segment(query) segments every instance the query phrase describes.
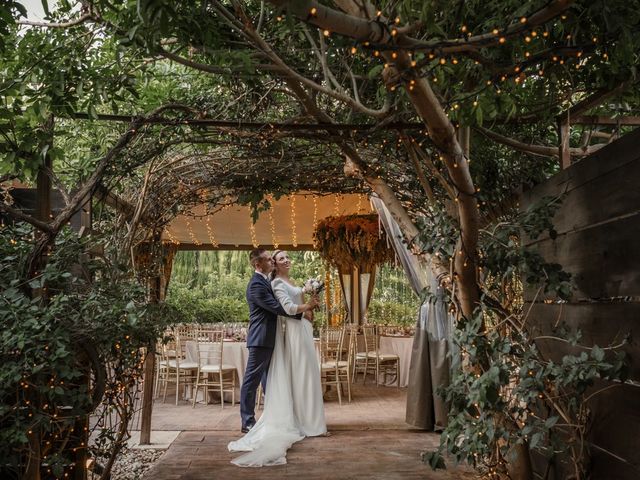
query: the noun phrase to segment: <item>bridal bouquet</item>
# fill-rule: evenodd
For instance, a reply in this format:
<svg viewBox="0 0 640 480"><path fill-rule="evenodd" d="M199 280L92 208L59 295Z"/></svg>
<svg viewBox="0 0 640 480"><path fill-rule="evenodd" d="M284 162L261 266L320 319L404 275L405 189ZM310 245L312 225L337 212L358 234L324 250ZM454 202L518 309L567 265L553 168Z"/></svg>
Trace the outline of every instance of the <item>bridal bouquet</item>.
<svg viewBox="0 0 640 480"><path fill-rule="evenodd" d="M314 295L318 294L323 290L324 286L324 282L317 278L310 278L304 283L303 290L304 293L314 294Z"/></svg>

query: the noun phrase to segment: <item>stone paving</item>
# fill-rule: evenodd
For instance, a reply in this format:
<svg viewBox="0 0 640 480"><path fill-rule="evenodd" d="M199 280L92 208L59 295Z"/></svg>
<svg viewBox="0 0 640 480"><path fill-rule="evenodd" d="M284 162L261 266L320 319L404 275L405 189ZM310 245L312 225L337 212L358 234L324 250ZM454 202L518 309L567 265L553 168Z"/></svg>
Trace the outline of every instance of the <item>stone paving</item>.
<svg viewBox="0 0 640 480"><path fill-rule="evenodd" d="M434 472L420 461L420 452L437 448L439 435L412 429L404 422L406 389L360 385L356 389L353 401L340 406L333 394L325 398L325 410L330 437L306 438L288 450L287 465L254 469L236 467L229 462L237 454L228 453L226 445L240 436L239 406L226 405L222 410L219 404L196 404L194 409L186 401L177 405L155 401L152 424L153 430L181 430L180 434L161 458L144 476L144 480L257 479L303 478L307 480L316 479L404 479L463 480L476 478L469 468L451 467L445 471Z"/></svg>

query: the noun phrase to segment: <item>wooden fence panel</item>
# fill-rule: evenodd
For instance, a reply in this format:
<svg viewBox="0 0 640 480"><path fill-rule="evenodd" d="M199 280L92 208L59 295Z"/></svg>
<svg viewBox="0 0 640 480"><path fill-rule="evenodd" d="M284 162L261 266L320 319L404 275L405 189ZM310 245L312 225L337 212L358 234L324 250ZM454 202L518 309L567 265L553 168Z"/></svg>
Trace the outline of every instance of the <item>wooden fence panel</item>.
<svg viewBox="0 0 640 480"><path fill-rule="evenodd" d="M554 226L559 235L554 239L544 236L536 240L525 240L524 244L541 253L546 261L558 263L571 274L575 289L569 303L558 302L552 295L541 293L538 285L525 286L527 325L534 336L553 336L553 327L563 324L573 331L580 330L582 334L581 344L587 347L595 345L602 347L619 343L628 336L628 341L622 348L629 356L629 376L633 383L623 385L602 381L592 391L608 387L590 400L592 426L588 436L592 453L591 474L593 479L630 480L640 478L640 128L565 170L523 195L521 202L523 209L546 196L564 196L562 205L554 218ZM579 353L581 349L551 338L537 340L540 351L549 358L559 361L564 355ZM568 471L558 466L551 474L554 479L564 478Z"/></svg>

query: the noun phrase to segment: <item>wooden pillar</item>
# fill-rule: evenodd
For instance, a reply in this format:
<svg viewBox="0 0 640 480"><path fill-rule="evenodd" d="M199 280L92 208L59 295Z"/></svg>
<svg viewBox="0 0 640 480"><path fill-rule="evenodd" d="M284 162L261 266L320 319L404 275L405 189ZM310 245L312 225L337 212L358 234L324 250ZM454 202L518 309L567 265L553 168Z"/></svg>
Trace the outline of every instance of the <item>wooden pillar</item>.
<svg viewBox="0 0 640 480"><path fill-rule="evenodd" d="M149 445L151 442L151 423L153 404L153 391L155 376L155 343L148 345L144 364L143 375L144 382L143 387L143 398L141 418L141 422L140 445ZM149 303L156 304L161 300L162 290L162 280L160 276L149 279ZM155 232L153 238L153 243L160 244L161 239L160 232Z"/></svg>
<svg viewBox="0 0 640 480"><path fill-rule="evenodd" d="M151 444L151 422L153 403L153 392L155 369L155 352L153 346L150 346L147 350L144 366L144 371L143 376L144 380L143 389L143 399L141 419L140 445L147 445Z"/></svg>
<svg viewBox="0 0 640 480"><path fill-rule="evenodd" d="M360 279L360 272L357 267L353 267L351 273L351 282L352 286L351 291L352 315L352 323L362 325L363 321L362 314L360 298L361 297L360 292L361 288Z"/></svg>

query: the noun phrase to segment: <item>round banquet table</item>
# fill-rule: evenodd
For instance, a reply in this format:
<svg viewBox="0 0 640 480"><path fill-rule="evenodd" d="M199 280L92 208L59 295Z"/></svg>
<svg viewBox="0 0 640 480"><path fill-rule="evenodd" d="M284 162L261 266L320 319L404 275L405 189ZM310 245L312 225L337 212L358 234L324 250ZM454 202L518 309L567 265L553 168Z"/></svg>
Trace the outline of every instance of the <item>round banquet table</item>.
<svg viewBox="0 0 640 480"><path fill-rule="evenodd" d="M400 364L400 387L407 387L409 378L409 373L413 341L413 336L385 336L381 335L379 338L379 353L386 353L398 355ZM394 380L386 385L390 386L397 386L397 379L393 379Z"/></svg>
<svg viewBox="0 0 640 480"><path fill-rule="evenodd" d="M223 347L223 364L227 365L231 365L235 367L238 375L238 385L240 386L243 379L248 356L248 350L245 342L225 341ZM186 341L186 361L197 362L197 341ZM202 350L207 352L207 347ZM210 361L213 359L207 359Z"/></svg>
<svg viewBox="0 0 640 480"><path fill-rule="evenodd" d="M248 350L246 346L246 342L224 341L223 350L223 364L234 366L237 373L237 384L236 400L239 400L239 389L242 383L247 362L248 356ZM186 361L197 362L197 341L186 341ZM206 347L201 352L209 350ZM225 400L227 400L227 394L225 394ZM210 395L214 394L216 392L211 392ZM214 359L207 359L210 361ZM198 396L200 398L200 392Z"/></svg>

